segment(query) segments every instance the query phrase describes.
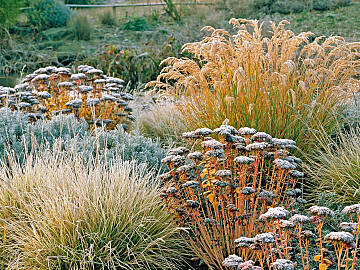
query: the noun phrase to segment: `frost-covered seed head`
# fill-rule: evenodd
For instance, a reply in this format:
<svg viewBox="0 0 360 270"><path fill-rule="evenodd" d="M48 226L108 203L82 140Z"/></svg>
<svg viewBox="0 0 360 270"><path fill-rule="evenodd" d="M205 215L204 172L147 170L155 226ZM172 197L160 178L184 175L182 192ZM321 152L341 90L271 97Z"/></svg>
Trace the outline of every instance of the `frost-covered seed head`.
<svg viewBox="0 0 360 270"><path fill-rule="evenodd" d="M277 195L271 192L266 190L262 190L259 194L258 196L261 198L266 198L271 199L277 197Z"/></svg>
<svg viewBox="0 0 360 270"><path fill-rule="evenodd" d="M278 159L280 158L276 159L272 162L275 164L277 168L287 170L292 170L296 169L296 165L293 164L286 160L282 159Z"/></svg>
<svg viewBox="0 0 360 270"><path fill-rule="evenodd" d="M227 125L222 125L218 128L213 130L215 131L214 132L219 134L220 133L227 132L233 135L239 134L238 133L238 132L233 126Z"/></svg>
<svg viewBox="0 0 360 270"><path fill-rule="evenodd" d="M333 211L326 207L314 206L310 207L309 209L312 215L321 216L325 217L326 216L333 216L336 214Z"/></svg>
<svg viewBox="0 0 360 270"><path fill-rule="evenodd" d="M187 148L183 147L177 147L179 148L174 148L169 150L168 153L168 155L183 155L188 153L190 151Z"/></svg>
<svg viewBox="0 0 360 270"><path fill-rule="evenodd" d="M223 144L218 141L214 139L210 140L207 140L202 142L201 145L203 148L208 149L222 149L223 145Z"/></svg>
<svg viewBox="0 0 360 270"><path fill-rule="evenodd" d="M358 225L357 223L347 222L342 222L339 226L339 228L343 231L349 232L353 232L358 229Z"/></svg>
<svg viewBox="0 0 360 270"><path fill-rule="evenodd" d="M229 170L219 170L215 172L215 176L222 178L223 178L231 177L231 171Z"/></svg>
<svg viewBox="0 0 360 270"><path fill-rule="evenodd" d="M238 246L236 247L250 247L250 245L255 243L255 239L253 238L245 237L241 237L236 239L235 239L234 243Z"/></svg>
<svg viewBox="0 0 360 270"><path fill-rule="evenodd" d="M165 182L171 180L173 176L172 176L170 172L166 172L168 173L164 173L160 175L159 175L158 179L161 181Z"/></svg>
<svg viewBox="0 0 360 270"><path fill-rule="evenodd" d="M274 235L271 233L260 233L262 234L257 234L254 239L255 239L255 242L261 245L264 244L269 243L273 243L275 240Z"/></svg>
<svg viewBox="0 0 360 270"><path fill-rule="evenodd" d="M224 150L222 149L214 149L216 150L211 150L206 152L205 154L207 157L218 158L223 158L225 157L224 152Z"/></svg>
<svg viewBox="0 0 360 270"><path fill-rule="evenodd" d="M200 205L200 203L196 201L192 200L186 200L186 202L185 206L186 206L190 208L198 208Z"/></svg>
<svg viewBox="0 0 360 270"><path fill-rule="evenodd" d="M294 263L292 261L285 259L277 259L276 261L272 263L272 265L273 269L278 270L294 270Z"/></svg>
<svg viewBox="0 0 360 270"><path fill-rule="evenodd" d="M311 238L315 238L316 236L312 231L308 230L305 230L301 232L301 237L307 239Z"/></svg>
<svg viewBox="0 0 360 270"><path fill-rule="evenodd" d="M191 188L195 188L199 186L199 183L197 181L191 180L192 181L188 181L183 184L182 185L182 186Z"/></svg>
<svg viewBox="0 0 360 270"><path fill-rule="evenodd" d="M172 194L178 193L177 192L177 191L176 187L170 187L167 189L167 193Z"/></svg>
<svg viewBox="0 0 360 270"><path fill-rule="evenodd" d="M280 148L286 148L291 149L295 148L296 142L292 140L287 139L283 139L273 138L271 142L272 146Z"/></svg>
<svg viewBox="0 0 360 270"><path fill-rule="evenodd" d="M182 135L183 138L188 139L195 139L200 138L200 136L195 134L194 132L184 132Z"/></svg>
<svg viewBox="0 0 360 270"><path fill-rule="evenodd" d="M324 238L324 240L329 241L338 241L342 242L346 244L350 244L350 243L354 242L354 237L351 233L347 232L329 232Z"/></svg>
<svg viewBox="0 0 360 270"><path fill-rule="evenodd" d="M204 221L205 225L206 224L216 225L217 223L218 222L214 219L209 218L205 218Z"/></svg>
<svg viewBox="0 0 360 270"><path fill-rule="evenodd" d="M240 135L245 135L249 136L253 135L257 132L256 129L247 127L242 127L244 128L240 128L238 132L239 132Z"/></svg>
<svg viewBox="0 0 360 270"><path fill-rule="evenodd" d="M243 262L242 258L238 256L233 254L234 255L230 255L222 262L223 266L233 268L237 268L239 264Z"/></svg>
<svg viewBox="0 0 360 270"><path fill-rule="evenodd" d="M241 193L245 195L249 195L255 193L255 190L251 187L244 187L241 191Z"/></svg>
<svg viewBox="0 0 360 270"><path fill-rule="evenodd" d="M306 200L301 197L299 197L295 200L300 204L307 204L307 200Z"/></svg>
<svg viewBox="0 0 360 270"><path fill-rule="evenodd" d="M262 220L278 219L282 219L286 217L289 213L285 208L281 207L277 207L273 208L269 208L265 214L260 215L259 219Z"/></svg>
<svg viewBox="0 0 360 270"><path fill-rule="evenodd" d="M359 204L349 205L351 206L346 206L342 211L342 213L347 214L353 214L360 215L360 202Z"/></svg>
<svg viewBox="0 0 360 270"><path fill-rule="evenodd" d="M225 187L229 184L228 183L221 181L217 180L213 180L212 183L216 186L221 187Z"/></svg>
<svg viewBox="0 0 360 270"><path fill-rule="evenodd" d="M310 222L310 218L304 215L296 214L294 214L289 220L295 224L303 224L309 222Z"/></svg>
<svg viewBox="0 0 360 270"><path fill-rule="evenodd" d="M272 138L271 135L268 134L264 132L258 132L251 137L251 141L256 142L271 142Z"/></svg>
<svg viewBox="0 0 360 270"><path fill-rule="evenodd" d="M213 131L211 129L207 128L200 128L198 129L193 132L195 135L202 136L207 136L213 133Z"/></svg>
<svg viewBox="0 0 360 270"><path fill-rule="evenodd" d="M256 161L255 160L255 159L245 156L239 156L235 158L234 161L235 163L240 164L251 164Z"/></svg>
<svg viewBox="0 0 360 270"><path fill-rule="evenodd" d="M246 150L249 151L263 150L269 146L269 144L265 142L255 142L253 143L252 143L246 146Z"/></svg>
<svg viewBox="0 0 360 270"><path fill-rule="evenodd" d="M296 225L294 223L288 220L281 220L279 221L279 225L281 228L288 229L292 228Z"/></svg>
<svg viewBox="0 0 360 270"><path fill-rule="evenodd" d="M180 174L184 174L190 171L191 171L192 167L189 165L183 165L179 167L176 169L176 172Z"/></svg>
<svg viewBox="0 0 360 270"><path fill-rule="evenodd" d="M198 152L193 152L188 154L187 157L187 158L192 160L199 161L203 159L203 155L202 153L197 151Z"/></svg>

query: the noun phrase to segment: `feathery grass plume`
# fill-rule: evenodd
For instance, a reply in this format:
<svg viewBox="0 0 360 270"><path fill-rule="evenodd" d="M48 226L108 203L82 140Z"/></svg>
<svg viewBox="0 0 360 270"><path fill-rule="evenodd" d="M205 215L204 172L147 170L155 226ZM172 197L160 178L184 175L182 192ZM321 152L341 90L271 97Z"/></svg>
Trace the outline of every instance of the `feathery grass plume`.
<svg viewBox="0 0 360 270"><path fill-rule="evenodd" d="M53 151L45 151L27 159L27 163L23 166L14 160L10 161L10 168L0 165L0 207L1 235L4 240L0 244L0 254L4 254L6 269L150 269L181 269L180 265L184 262L184 254L189 254L182 239L178 236L178 229L174 228L169 215L162 205L158 191L159 185L157 181L149 181L155 176L143 166L137 166L132 162L115 161L109 165L102 163L84 163L79 154L67 152L63 153L58 149Z"/></svg>
<svg viewBox="0 0 360 270"><path fill-rule="evenodd" d="M183 52L191 54L193 58L168 58L161 63L166 65L156 81L148 83L148 87L163 94L177 97L180 101L178 106L189 126L193 129L204 126L215 128L227 117L233 126L250 126L278 137L290 137L297 141L302 151L312 151L314 144L314 137L311 131L324 127L328 133L333 130L339 111L343 110L343 105L351 94L358 91L360 84L357 76L360 66L359 53L360 43L348 43L340 36L318 37L310 42L311 32L296 34L284 28L288 21L281 21L278 25L272 24L272 34L270 38L262 36L262 25L255 20L231 19L230 23L238 30L234 36L222 29L215 29L208 26L203 28L211 33L201 41L183 45Z"/></svg>

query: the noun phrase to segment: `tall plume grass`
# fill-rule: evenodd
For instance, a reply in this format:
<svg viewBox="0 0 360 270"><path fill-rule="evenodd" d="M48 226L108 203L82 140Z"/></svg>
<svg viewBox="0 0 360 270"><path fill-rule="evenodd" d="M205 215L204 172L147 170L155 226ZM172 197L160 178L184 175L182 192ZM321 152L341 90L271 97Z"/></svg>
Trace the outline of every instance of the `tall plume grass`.
<svg viewBox="0 0 360 270"><path fill-rule="evenodd" d="M134 163L118 161L110 165L96 164L84 164L78 154L61 154L57 149L54 153L46 150L35 157L28 157L26 165L22 167L13 160L9 166L0 166L0 213L1 233L0 254L7 269L178 269L184 255L183 242L177 237L177 231L171 224L169 216L163 208L158 192L158 182L149 180L155 176L144 167L138 167Z"/></svg>
<svg viewBox="0 0 360 270"><path fill-rule="evenodd" d="M311 131L324 127L328 133L334 128L338 114L349 96L359 90L359 82L356 78L360 68L359 53L360 43L347 43L341 36L315 37L310 43L313 34L309 32L297 34L285 29L286 21L282 21L277 25L273 23L270 38L262 35L262 25L255 20L233 19L229 21L237 31L234 36L224 30L207 26L203 29L211 33L201 41L183 45L183 52L191 54L193 58L168 58L161 63L166 64L156 81L150 82L147 86L166 95L178 97L181 101L178 106L188 125L193 129L205 126L214 128L220 125L225 118L229 119L229 124L236 126L250 126L281 138L290 137L298 142L301 149L308 152L314 145L314 137Z"/></svg>

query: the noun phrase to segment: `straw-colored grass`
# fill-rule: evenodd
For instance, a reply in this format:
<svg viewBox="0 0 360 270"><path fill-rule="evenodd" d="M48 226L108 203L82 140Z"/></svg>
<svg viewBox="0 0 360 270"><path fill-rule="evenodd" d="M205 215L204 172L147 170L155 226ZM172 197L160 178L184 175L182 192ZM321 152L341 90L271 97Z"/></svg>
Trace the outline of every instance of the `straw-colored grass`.
<svg viewBox="0 0 360 270"><path fill-rule="evenodd" d="M22 168L15 162L11 162L10 169L5 166L0 167L0 213L1 233L0 254L7 269L178 269L184 257L183 242L178 238L177 231L171 224L169 216L163 208L158 193L158 183L152 179L154 175L143 167L137 167L131 162L115 162L111 165L98 164L94 165L84 164L76 154L65 155L46 151L33 158L29 157L26 165Z"/></svg>
<svg viewBox="0 0 360 270"><path fill-rule="evenodd" d="M311 150L315 142L311 131L325 127L327 133L333 130L339 112L343 109L343 105L351 94L358 91L360 84L356 77L359 73L360 64L359 55L360 43L347 43L342 37L334 36L328 38L318 37L311 42L309 40L312 34L308 32L297 35L285 28L287 21L282 21L278 25L272 24L272 32L269 38L263 36L262 27L257 21L238 19L231 19L231 23L237 31L234 36L224 30L205 27L211 34L199 42L184 44L183 51L192 55L192 58L168 58L162 62L166 65L155 82L148 83L148 87L152 87L167 95L171 95L180 99L179 108L190 128L207 126L212 129L218 126L227 118L232 126L250 126L281 138L287 137L296 140L300 148L306 151Z"/></svg>

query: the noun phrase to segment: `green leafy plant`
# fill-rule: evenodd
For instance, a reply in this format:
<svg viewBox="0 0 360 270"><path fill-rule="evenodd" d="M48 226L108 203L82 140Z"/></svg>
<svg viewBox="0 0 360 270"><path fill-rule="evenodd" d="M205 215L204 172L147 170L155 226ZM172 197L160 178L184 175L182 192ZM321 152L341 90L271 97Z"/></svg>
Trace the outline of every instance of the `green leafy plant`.
<svg viewBox="0 0 360 270"><path fill-rule="evenodd" d="M30 23L34 26L40 29L52 28L53 27L65 26L70 18L71 13L70 9L61 2L57 0L35 0L31 5L30 9L27 12L27 16Z"/></svg>
<svg viewBox="0 0 360 270"><path fill-rule="evenodd" d="M0 27L8 27L8 26L13 24L20 13L20 8L22 7L23 1L24 0L0 0Z"/></svg>
<svg viewBox="0 0 360 270"><path fill-rule="evenodd" d="M149 25L148 20L147 22L146 18L138 16L133 16L135 17L131 17L125 22L124 22L122 27L124 30L139 31L143 31L148 30L150 26Z"/></svg>

